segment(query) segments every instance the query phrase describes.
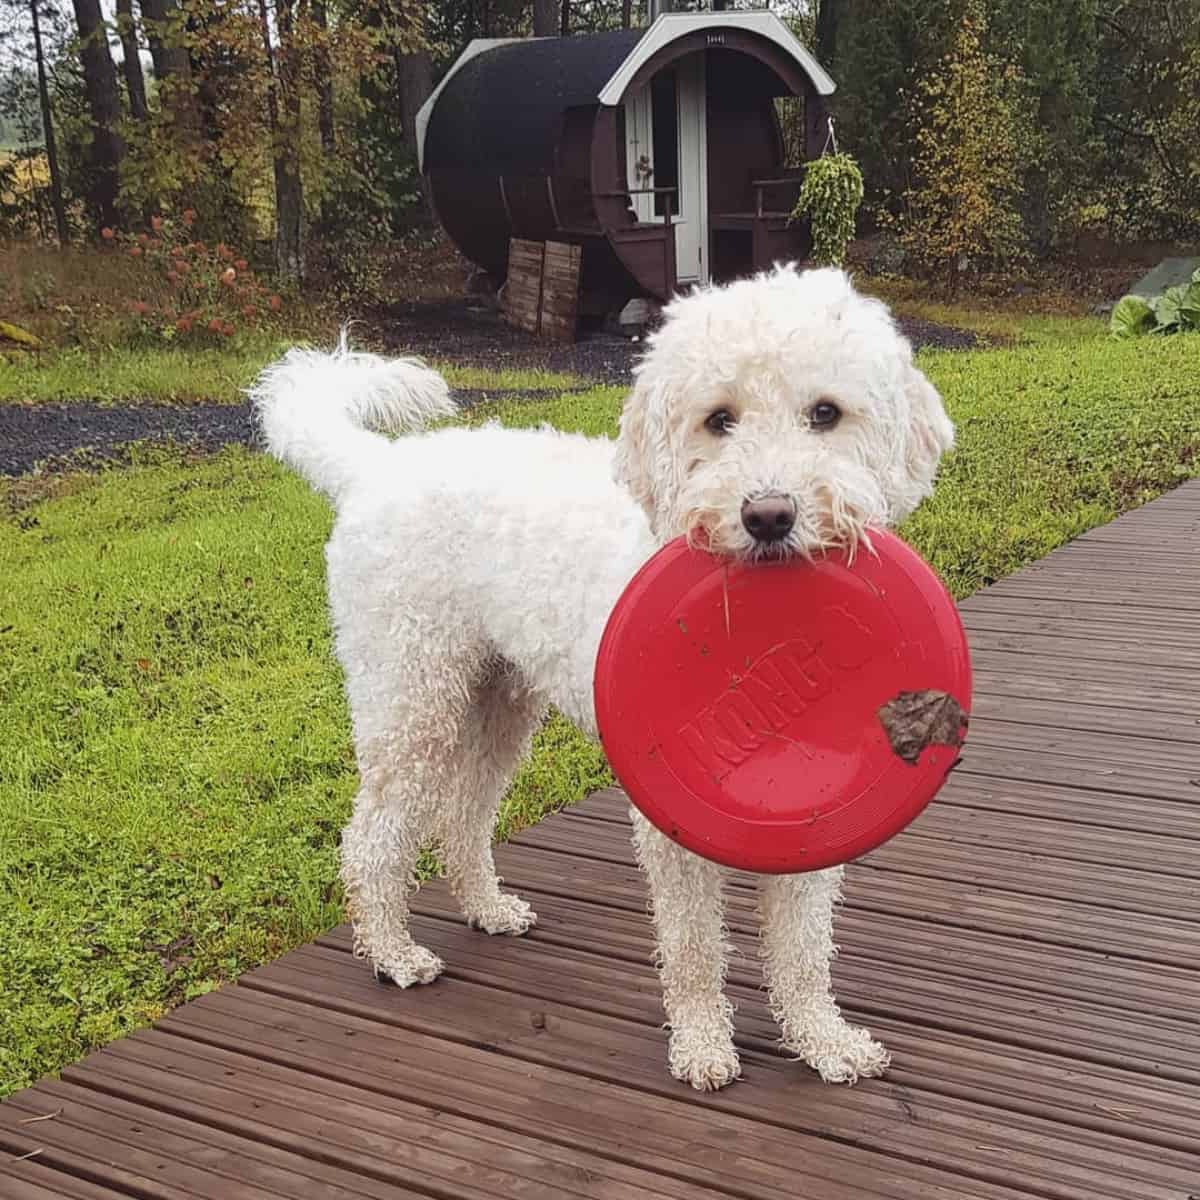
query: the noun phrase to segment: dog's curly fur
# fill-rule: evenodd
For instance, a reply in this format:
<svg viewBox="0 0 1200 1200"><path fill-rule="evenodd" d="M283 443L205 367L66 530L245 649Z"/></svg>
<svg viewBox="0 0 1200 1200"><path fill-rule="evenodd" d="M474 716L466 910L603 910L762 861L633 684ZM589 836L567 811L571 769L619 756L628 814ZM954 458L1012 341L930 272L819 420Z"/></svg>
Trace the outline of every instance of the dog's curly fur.
<svg viewBox="0 0 1200 1200"><path fill-rule="evenodd" d="M907 515L931 489L939 459L953 441L952 425L883 304L860 295L842 272L788 267L729 285L698 290L672 302L635 375L616 443L542 430L415 430L455 410L444 380L415 360L388 361L341 347L331 355L296 349L262 375L251 394L269 449L332 499L338 516L326 550L330 604L351 710L361 786L343 839L342 870L359 953L401 987L434 980L443 963L410 936L407 905L419 849L431 840L441 845L451 886L468 922L491 934L523 934L537 919L525 901L500 889L490 846L498 804L550 704L594 736L593 663L609 611L633 573L663 542L702 530L712 551L744 558L855 545ZM723 993L726 957L721 868L680 848L633 811L634 845L650 886L673 1075L702 1090L719 1088L739 1076L729 1003ZM832 923L843 876L837 870L761 878L761 964L783 1045L832 1082L880 1073L888 1063L884 1048L842 1018L831 989ZM742 524L743 503L770 496L791 500L796 522L785 540L763 544ZM821 426L812 416L818 404L835 404L841 419ZM415 435L390 440L367 428Z"/></svg>

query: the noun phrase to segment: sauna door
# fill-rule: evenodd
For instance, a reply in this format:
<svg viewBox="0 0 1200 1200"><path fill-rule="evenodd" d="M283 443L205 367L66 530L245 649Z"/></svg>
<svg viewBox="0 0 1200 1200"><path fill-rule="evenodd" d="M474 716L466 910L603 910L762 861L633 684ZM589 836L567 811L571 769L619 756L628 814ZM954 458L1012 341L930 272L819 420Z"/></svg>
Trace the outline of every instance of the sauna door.
<svg viewBox="0 0 1200 1200"><path fill-rule="evenodd" d="M677 189L673 194L634 195L634 209L642 222L662 222L669 202L676 241L677 282L708 282L706 93L703 54L694 54L657 73L649 83L625 102L627 181L631 191L649 187Z"/></svg>

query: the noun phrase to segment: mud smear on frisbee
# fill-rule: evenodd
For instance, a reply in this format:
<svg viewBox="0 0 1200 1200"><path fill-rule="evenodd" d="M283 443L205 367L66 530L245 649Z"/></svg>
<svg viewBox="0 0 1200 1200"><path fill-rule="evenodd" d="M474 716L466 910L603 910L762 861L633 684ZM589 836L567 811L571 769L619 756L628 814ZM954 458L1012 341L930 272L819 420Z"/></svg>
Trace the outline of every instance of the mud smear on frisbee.
<svg viewBox="0 0 1200 1200"><path fill-rule="evenodd" d="M908 764L917 765L922 751L934 744L960 747L965 737L969 718L959 703L949 693L933 690L903 692L878 710L878 715L895 754Z"/></svg>

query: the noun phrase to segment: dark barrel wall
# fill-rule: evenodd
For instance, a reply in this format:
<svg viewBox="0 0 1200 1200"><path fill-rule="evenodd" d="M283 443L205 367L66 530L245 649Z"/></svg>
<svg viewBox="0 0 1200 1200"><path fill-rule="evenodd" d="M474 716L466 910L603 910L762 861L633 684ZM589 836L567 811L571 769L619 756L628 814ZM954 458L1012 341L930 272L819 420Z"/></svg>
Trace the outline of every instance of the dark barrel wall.
<svg viewBox="0 0 1200 1200"><path fill-rule="evenodd" d="M598 94L640 40L645 29L561 39L529 39L487 50L463 65L450 80L433 107L425 137L424 169L433 205L444 228L466 257L500 277L505 273L509 236L543 240L555 237L562 223L601 235L590 200L590 147Z"/></svg>

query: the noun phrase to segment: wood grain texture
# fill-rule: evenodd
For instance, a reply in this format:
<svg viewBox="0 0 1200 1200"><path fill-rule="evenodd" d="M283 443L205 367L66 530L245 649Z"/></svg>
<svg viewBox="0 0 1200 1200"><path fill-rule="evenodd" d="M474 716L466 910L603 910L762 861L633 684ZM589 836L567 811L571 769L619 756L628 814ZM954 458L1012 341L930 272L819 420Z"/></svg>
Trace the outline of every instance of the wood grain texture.
<svg viewBox="0 0 1200 1200"><path fill-rule="evenodd" d="M507 278L504 295L504 313L508 323L529 333L538 334L540 327L544 249L543 244L514 238L510 242Z"/></svg>
<svg viewBox="0 0 1200 1200"><path fill-rule="evenodd" d="M545 245L545 251L542 270L540 328L542 335L559 341L574 342L576 335L580 289L582 252L578 245L549 241Z"/></svg>

